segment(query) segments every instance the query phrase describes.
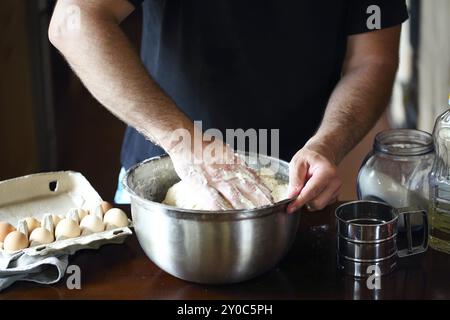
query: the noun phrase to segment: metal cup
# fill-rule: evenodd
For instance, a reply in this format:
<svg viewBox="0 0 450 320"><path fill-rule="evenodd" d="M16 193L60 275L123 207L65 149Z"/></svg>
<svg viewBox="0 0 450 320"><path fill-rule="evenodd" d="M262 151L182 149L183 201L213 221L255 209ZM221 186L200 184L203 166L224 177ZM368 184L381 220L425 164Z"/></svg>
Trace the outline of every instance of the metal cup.
<svg viewBox="0 0 450 320"><path fill-rule="evenodd" d="M428 222L426 212L416 208L403 208L397 209L381 202L361 200L343 204L336 209L335 214L337 221L337 246L338 268L349 274L358 277L367 276L367 267L373 265L379 266L380 275L386 274L394 270L397 264L397 258L421 253L427 251L428 241ZM417 246L412 245L414 240L412 231L411 216L415 214L420 214L422 218L423 234L421 244ZM403 218L406 231L407 247L399 249L397 243L397 234L399 218Z"/></svg>

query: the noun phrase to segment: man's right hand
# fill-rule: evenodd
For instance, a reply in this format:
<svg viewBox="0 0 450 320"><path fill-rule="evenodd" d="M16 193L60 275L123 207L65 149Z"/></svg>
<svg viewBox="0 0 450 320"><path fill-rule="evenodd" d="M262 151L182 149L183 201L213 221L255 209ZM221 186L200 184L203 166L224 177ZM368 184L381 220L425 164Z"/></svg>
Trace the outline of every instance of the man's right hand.
<svg viewBox="0 0 450 320"><path fill-rule="evenodd" d="M270 190L264 184L254 170L247 166L243 159L236 155L230 147L221 143L219 148L216 148L216 156L206 156L203 151L202 154L171 149L170 155L176 171L179 176L182 180L190 182L198 191L204 194L205 205L213 210L240 209L250 209L272 204L273 200ZM217 154L218 149L222 149L221 155Z"/></svg>

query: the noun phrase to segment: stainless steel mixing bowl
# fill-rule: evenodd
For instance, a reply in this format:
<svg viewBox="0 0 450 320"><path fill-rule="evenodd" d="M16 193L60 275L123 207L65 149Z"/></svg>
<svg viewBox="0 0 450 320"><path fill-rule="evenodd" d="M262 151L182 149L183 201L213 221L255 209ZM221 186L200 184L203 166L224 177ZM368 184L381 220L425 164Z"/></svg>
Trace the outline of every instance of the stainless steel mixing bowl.
<svg viewBox="0 0 450 320"><path fill-rule="evenodd" d="M163 270L176 277L189 281L207 284L235 283L255 277L273 268L287 252L296 236L300 213L286 214L286 207L292 199L288 199L270 206L251 210L205 211L180 209L160 203L164 198L168 189L179 180L168 155L146 160L129 169L122 183L131 196L131 210L134 227L139 243L149 258ZM251 166L255 168L267 167L273 164L278 165L277 178L288 182L288 163L271 157L262 156Z"/></svg>

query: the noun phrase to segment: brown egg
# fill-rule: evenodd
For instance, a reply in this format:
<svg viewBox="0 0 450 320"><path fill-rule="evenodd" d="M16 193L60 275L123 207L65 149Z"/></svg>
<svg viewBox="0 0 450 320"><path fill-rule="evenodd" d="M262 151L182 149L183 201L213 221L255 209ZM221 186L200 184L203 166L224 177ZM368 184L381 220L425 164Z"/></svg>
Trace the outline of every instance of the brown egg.
<svg viewBox="0 0 450 320"><path fill-rule="evenodd" d="M54 226L56 227L56 225L61 221L59 220L64 219L58 215L54 215L56 214L52 215L52 221Z"/></svg>
<svg viewBox="0 0 450 320"><path fill-rule="evenodd" d="M108 210L109 210L113 208L112 204L106 201L102 201L101 203L101 207L104 215Z"/></svg>
<svg viewBox="0 0 450 320"><path fill-rule="evenodd" d="M16 230L10 223L2 221L0 221L0 242L3 242L6 236L11 232Z"/></svg>
<svg viewBox="0 0 450 320"><path fill-rule="evenodd" d="M28 217L26 218L25 219L28 229L29 234L30 233L35 229L41 226L40 221L33 217Z"/></svg>
<svg viewBox="0 0 450 320"><path fill-rule="evenodd" d="M9 252L16 251L22 249L27 248L29 243L27 238L26 235L18 231L11 231L6 237L3 244L4 250Z"/></svg>

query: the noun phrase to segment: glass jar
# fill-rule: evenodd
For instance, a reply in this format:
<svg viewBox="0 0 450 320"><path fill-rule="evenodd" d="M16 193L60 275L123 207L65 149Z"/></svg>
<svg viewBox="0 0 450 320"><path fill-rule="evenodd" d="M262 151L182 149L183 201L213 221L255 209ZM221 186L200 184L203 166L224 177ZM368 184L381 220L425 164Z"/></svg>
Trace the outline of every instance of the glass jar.
<svg viewBox="0 0 450 320"><path fill-rule="evenodd" d="M429 133L417 130L407 129L394 129L381 132L376 135L372 151L366 157L359 171L357 182L358 199L382 201L396 208L414 206L426 210L428 209L429 188L428 181L428 175L432 168L434 159L434 149L433 138Z"/></svg>
<svg viewBox="0 0 450 320"><path fill-rule="evenodd" d="M433 132L434 142L436 150L436 156L433 168L429 175L430 191L430 204L429 213L430 229L429 244L433 249L450 254L450 148L450 109L439 116L436 121ZM450 104L450 96L449 98L449 106Z"/></svg>

